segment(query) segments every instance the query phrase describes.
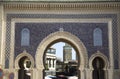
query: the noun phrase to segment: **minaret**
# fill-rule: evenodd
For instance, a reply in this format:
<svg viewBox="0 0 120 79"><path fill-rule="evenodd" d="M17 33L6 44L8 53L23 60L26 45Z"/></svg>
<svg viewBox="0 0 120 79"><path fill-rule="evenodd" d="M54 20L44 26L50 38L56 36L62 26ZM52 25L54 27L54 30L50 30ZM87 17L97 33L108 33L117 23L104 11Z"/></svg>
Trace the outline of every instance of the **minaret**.
<svg viewBox="0 0 120 79"><path fill-rule="evenodd" d="M66 62L70 62L68 61L72 60L72 49L71 45L70 45L66 43L65 42L65 46L63 46L63 61Z"/></svg>

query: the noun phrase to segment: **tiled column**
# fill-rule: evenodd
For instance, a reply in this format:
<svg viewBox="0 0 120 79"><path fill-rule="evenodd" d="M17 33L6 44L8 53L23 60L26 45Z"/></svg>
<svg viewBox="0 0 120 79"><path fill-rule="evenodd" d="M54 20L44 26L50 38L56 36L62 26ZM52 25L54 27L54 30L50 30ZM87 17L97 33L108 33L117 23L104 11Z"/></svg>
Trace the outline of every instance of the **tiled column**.
<svg viewBox="0 0 120 79"><path fill-rule="evenodd" d="M4 62L4 53L2 53L3 48L2 47L3 44L2 44L3 42L2 41L5 40L2 38L2 32L3 30L2 30L3 24L4 24L4 9L2 4L0 4L0 31L1 33L0 33L0 65L3 65ZM2 38L2 39L1 38ZM3 39L3 40L2 40Z"/></svg>
<svg viewBox="0 0 120 79"><path fill-rule="evenodd" d="M119 52L119 59L117 60L120 60L120 11L119 10L118 19L118 46L119 50L118 48ZM120 61L119 62L119 70L120 68Z"/></svg>

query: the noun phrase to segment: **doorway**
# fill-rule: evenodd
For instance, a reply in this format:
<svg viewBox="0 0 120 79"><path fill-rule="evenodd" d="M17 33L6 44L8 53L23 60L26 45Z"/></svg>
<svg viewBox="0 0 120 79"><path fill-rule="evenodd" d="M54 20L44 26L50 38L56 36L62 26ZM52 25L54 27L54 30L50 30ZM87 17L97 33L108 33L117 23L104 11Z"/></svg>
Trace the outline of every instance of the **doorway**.
<svg viewBox="0 0 120 79"><path fill-rule="evenodd" d="M93 78L91 79L105 79L105 71L104 70L105 64L103 59L99 57L97 57L93 60L92 65L94 69L92 75Z"/></svg>
<svg viewBox="0 0 120 79"><path fill-rule="evenodd" d="M31 79L31 72L30 71L31 63L30 59L26 56L25 56L20 59L18 65L19 63L19 68L20 68L18 72L18 79Z"/></svg>

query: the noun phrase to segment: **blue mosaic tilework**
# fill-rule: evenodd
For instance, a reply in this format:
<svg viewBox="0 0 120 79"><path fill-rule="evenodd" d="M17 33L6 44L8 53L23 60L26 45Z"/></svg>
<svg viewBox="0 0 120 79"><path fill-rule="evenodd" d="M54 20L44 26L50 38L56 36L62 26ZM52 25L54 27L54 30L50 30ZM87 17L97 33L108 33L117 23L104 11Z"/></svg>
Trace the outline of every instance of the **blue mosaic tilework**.
<svg viewBox="0 0 120 79"><path fill-rule="evenodd" d="M108 33L107 29L108 31L107 25L108 27L107 23L16 23L16 33L15 38L16 36L15 41L16 39L15 44L16 42L15 47L15 52L16 50L15 56L16 56L22 52L25 48L27 49L27 51L31 52L32 56L35 56L36 49L41 41L47 36L51 33L53 33L60 30L58 29L62 27L63 29L65 29L63 30L69 32L78 37L84 44L88 51L88 55L89 57L98 50L99 50L108 57L109 57L108 43L108 39L106 38L108 34L107 31ZM97 46L99 47L94 47L93 44L93 30L96 28L101 28L101 29L103 32L103 46L101 47ZM30 40L31 40L30 44L31 44L29 47L21 47L21 43L20 45L21 40L18 39L21 39L21 30L24 28L28 28L30 31L31 36Z"/></svg>
<svg viewBox="0 0 120 79"><path fill-rule="evenodd" d="M112 22L113 26L113 49L114 57L115 59L117 54L118 56L118 50L117 35L117 18L116 14L75 14L77 15L71 14L7 14L7 26L6 33L7 31L6 36L7 40L6 41L9 41L10 40L10 36L11 32L10 34L11 24L10 23L12 18L67 18L65 19L69 18L67 19L82 18L111 18L113 21L112 20L113 24ZM10 50L10 43L8 42L6 44L6 54L10 54L9 53L8 51ZM78 30L77 32L75 29L73 33L77 35L78 34ZM115 68L118 68L118 66L115 62ZM71 27L68 28L72 30L72 25ZM84 40L82 38L81 40L85 43ZM64 29L69 32L65 27ZM109 53L107 53L106 56L109 56L107 54ZM57 27L56 30L57 31L58 31ZM15 52L16 55L15 56L18 54ZM61 26L61 25L62 24L58 25ZM87 45L85 44L86 46L87 48ZM44 35L43 33L42 35ZM72 34L72 31L71 32Z"/></svg>

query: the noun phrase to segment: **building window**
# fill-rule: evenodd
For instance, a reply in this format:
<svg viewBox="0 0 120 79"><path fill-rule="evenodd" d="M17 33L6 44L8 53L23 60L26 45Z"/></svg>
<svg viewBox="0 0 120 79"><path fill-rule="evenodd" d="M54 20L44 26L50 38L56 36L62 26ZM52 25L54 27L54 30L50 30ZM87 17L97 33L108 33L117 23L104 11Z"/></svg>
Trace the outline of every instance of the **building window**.
<svg viewBox="0 0 120 79"><path fill-rule="evenodd" d="M30 38L30 33L29 29L25 28L21 31L21 46L29 46Z"/></svg>
<svg viewBox="0 0 120 79"><path fill-rule="evenodd" d="M97 28L95 29L94 30L93 36L94 40L94 46L102 46L102 30L99 28Z"/></svg>

